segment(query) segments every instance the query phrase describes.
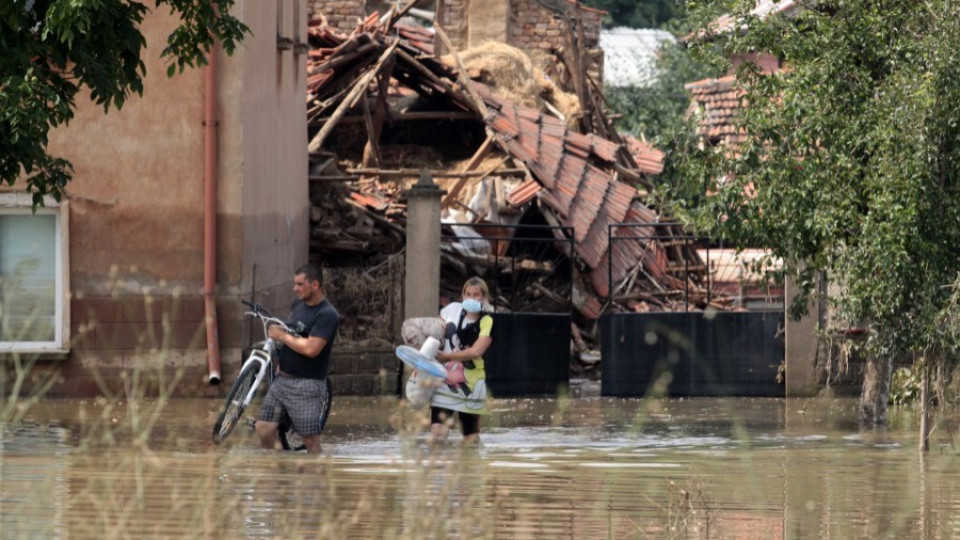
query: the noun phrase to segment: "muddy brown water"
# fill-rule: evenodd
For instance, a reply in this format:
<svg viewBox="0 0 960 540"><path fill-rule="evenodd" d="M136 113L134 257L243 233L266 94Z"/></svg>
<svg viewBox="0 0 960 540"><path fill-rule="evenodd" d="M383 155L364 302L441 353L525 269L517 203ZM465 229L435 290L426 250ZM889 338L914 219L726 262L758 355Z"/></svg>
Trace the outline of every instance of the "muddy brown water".
<svg viewBox="0 0 960 540"><path fill-rule="evenodd" d="M241 427L224 445L214 446L208 435L221 402L212 400L145 401L135 406L116 400L45 400L14 410L22 419L0 425L0 538L497 538L514 539L699 538L766 539L821 538L960 538L960 464L956 422L939 420L928 455L917 452L917 414L913 409L893 410L887 431L865 433L856 429L856 400L709 399L641 400L591 398L495 400L492 415L485 420L482 447L435 446L427 443L418 415L399 409L394 399L338 397L323 437L324 451L320 457L258 450L253 433Z"/></svg>

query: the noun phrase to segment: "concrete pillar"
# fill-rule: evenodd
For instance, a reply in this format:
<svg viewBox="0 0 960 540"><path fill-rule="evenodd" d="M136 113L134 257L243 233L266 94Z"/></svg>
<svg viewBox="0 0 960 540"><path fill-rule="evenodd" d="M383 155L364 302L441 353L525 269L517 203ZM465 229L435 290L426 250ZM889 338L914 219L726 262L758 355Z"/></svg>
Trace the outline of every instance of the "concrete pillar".
<svg viewBox="0 0 960 540"><path fill-rule="evenodd" d="M818 305L811 299L807 315L796 321L791 319L788 314L785 318L785 352L786 384L785 393L787 398L796 397L814 397L818 395L819 389L816 376L817 334L819 315ZM800 289L792 276L788 276L785 282L785 308L789 308Z"/></svg>
<svg viewBox="0 0 960 540"><path fill-rule="evenodd" d="M404 294L404 319L438 316L439 308L440 251L441 223L441 198L445 192L436 185L428 174L424 172L416 185L407 191L407 217Z"/></svg>

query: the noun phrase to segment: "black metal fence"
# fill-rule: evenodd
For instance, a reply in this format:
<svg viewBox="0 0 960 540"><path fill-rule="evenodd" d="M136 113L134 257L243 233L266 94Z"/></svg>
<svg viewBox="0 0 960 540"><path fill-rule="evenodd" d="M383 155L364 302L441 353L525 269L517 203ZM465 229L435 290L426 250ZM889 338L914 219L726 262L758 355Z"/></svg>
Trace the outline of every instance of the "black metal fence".
<svg viewBox="0 0 960 540"><path fill-rule="evenodd" d="M720 312L711 314L682 313L626 313L605 315L602 319L602 395L621 397L666 396L753 396L784 397L784 386L780 371L784 361L784 343L780 337L785 315L781 312Z"/></svg>

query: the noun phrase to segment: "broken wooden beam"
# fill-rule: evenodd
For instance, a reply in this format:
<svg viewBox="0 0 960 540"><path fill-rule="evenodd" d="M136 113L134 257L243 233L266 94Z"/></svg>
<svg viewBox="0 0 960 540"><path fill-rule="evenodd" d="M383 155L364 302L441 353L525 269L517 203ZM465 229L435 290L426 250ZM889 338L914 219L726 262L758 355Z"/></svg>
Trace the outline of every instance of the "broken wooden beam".
<svg viewBox="0 0 960 540"><path fill-rule="evenodd" d="M440 86L444 87L448 86L431 71L424 66L412 56L402 49L397 49L397 53L399 57L427 79L428 80Z"/></svg>
<svg viewBox="0 0 960 540"><path fill-rule="evenodd" d="M332 115L329 121L323 125L323 126L310 142L308 146L308 151L312 152L319 149L323 144L325 140L337 125L338 121L354 104L359 97L366 92L369 85L373 78L378 74L388 58L392 56L400 41L396 41L384 50L384 51L374 66L357 81L353 86L350 92L343 100Z"/></svg>
<svg viewBox="0 0 960 540"><path fill-rule="evenodd" d="M321 240L311 239L310 243L312 248L321 249L328 249L344 251L360 252L367 251L369 244L369 242L357 240L338 240L331 242L325 242Z"/></svg>
<svg viewBox="0 0 960 540"><path fill-rule="evenodd" d="M363 115L368 138L363 151L362 165L365 169L371 166L379 167L381 163L381 156L379 143L379 139L382 131L383 119L383 113L378 109L376 113L371 112L371 108L368 99L363 99L362 102Z"/></svg>
<svg viewBox="0 0 960 540"><path fill-rule="evenodd" d="M311 182L344 182L355 181L359 179L359 176L349 175L312 175L307 178Z"/></svg>
<svg viewBox="0 0 960 540"><path fill-rule="evenodd" d="M380 44L374 43L367 43L351 52L331 57L330 59L320 64L313 66L307 74L312 75L328 70L333 69L341 65L354 60L378 48Z"/></svg>
<svg viewBox="0 0 960 540"><path fill-rule="evenodd" d="M473 86L473 82L468 76L468 72L459 54L439 24L434 26L436 34L441 40L444 46L448 48L455 61L458 68L457 73L458 80L465 90L483 119L487 119L488 113L485 102L481 98Z"/></svg>
<svg viewBox="0 0 960 540"><path fill-rule="evenodd" d="M451 190L449 194L443 199L443 205L449 205L459 193L466 182L466 178L462 178ZM501 174L496 170L500 167L510 158L507 156L497 162L494 166L487 169L474 175L483 178L495 174Z"/></svg>
<svg viewBox="0 0 960 540"><path fill-rule="evenodd" d="M570 305L571 301L548 289L542 284L538 282L534 282L530 287L534 293L548 298L555 303L561 306L565 306Z"/></svg>
<svg viewBox="0 0 960 540"><path fill-rule="evenodd" d="M463 120L478 120L476 113L461 111L426 111L408 112L400 113L391 111L385 120L389 122L417 121L430 120L448 120L452 121ZM364 116L360 115L347 115L340 119L340 124L361 123L365 121ZM330 119L327 117L322 117L312 121L312 125L321 125Z"/></svg>
<svg viewBox="0 0 960 540"><path fill-rule="evenodd" d="M442 178L466 178L487 176L491 175L508 176L518 176L525 175L527 171L520 169L514 169L492 170L488 169L482 171L452 172L441 170L427 170L426 172L433 177ZM375 175L388 178L403 177L418 177L425 171L421 169L369 169L362 168L358 169L347 169L346 173L367 176Z"/></svg>
<svg viewBox="0 0 960 540"><path fill-rule="evenodd" d="M489 134L485 140L475 152L464 169L465 172L473 172L479 164L489 153L493 147L495 138ZM465 184L467 177L463 177L463 179L456 183L442 201L442 206L448 206L450 202L456 199Z"/></svg>

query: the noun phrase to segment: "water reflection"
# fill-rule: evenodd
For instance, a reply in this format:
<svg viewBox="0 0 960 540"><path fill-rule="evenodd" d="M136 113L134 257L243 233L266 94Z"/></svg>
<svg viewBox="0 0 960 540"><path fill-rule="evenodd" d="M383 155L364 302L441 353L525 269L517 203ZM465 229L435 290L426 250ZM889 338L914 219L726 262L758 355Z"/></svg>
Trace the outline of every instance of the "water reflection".
<svg viewBox="0 0 960 540"><path fill-rule="evenodd" d="M241 429L223 446L213 446L208 436L219 402L199 400L130 404L99 401L47 400L32 409L24 423L0 426L0 534L3 538L118 537L301 538L927 538L960 538L960 475L953 438L957 426L942 419L928 456L917 454L914 411L895 411L885 433L858 433L855 401L717 400L509 400L500 402L486 424L481 448L431 447L415 428L417 419L388 399L340 398L324 436L324 456L259 451L253 433Z"/></svg>
<svg viewBox="0 0 960 540"><path fill-rule="evenodd" d="M0 425L0 501L0 530L5 538L62 538L66 536L65 517L67 509L67 500L58 494L66 493L68 465L64 457L70 450L67 430L56 426L42 426L28 424Z"/></svg>

